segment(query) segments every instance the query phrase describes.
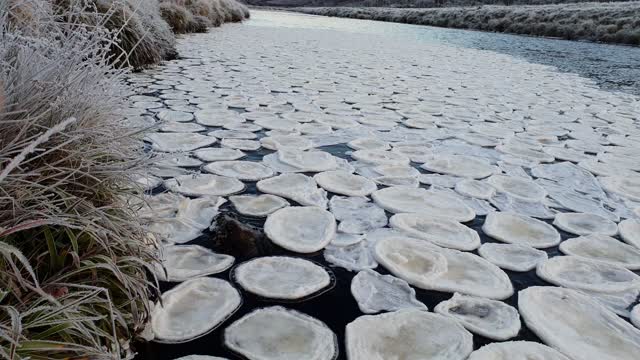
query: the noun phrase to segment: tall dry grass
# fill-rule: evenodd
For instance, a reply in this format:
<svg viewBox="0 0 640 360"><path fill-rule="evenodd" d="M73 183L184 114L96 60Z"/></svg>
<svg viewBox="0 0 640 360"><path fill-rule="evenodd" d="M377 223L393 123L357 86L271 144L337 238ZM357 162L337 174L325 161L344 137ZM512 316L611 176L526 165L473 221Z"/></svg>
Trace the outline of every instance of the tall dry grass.
<svg viewBox="0 0 640 360"><path fill-rule="evenodd" d="M562 38L572 40L583 40L634 45L640 45L640 2L617 2L615 3L588 3L553 5L517 6L494 6L417 9L375 8L351 8L347 7L327 8L295 8L295 11L319 15L342 17L445 27Z"/></svg>
<svg viewBox="0 0 640 360"><path fill-rule="evenodd" d="M228 22L240 22L250 16L248 8L244 5L235 0L161 0L160 6L162 16L171 27L174 32L179 33L199 32L206 31L208 27L216 27Z"/></svg>
<svg viewBox="0 0 640 360"><path fill-rule="evenodd" d="M146 268L155 258L155 249L149 245L143 228L125 198L141 196L131 177L143 171L145 157L136 134L138 130L130 127L118 113L128 92L122 81L123 71L111 66L114 44L118 44L119 34L102 25L110 21L110 13L94 13L91 19L99 26L89 26L86 20L87 9L72 7L54 9L49 2L38 0L0 0L0 168L0 359L60 359L65 358L116 359L133 357L126 342L143 328L149 313L149 300L154 292L154 283L147 276Z"/></svg>

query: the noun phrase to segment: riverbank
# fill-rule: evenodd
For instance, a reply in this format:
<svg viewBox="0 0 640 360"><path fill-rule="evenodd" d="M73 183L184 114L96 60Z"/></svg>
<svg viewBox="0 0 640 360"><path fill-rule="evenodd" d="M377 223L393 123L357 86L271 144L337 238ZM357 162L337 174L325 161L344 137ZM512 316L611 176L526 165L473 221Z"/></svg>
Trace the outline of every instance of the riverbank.
<svg viewBox="0 0 640 360"><path fill-rule="evenodd" d="M0 191L0 358L9 360L82 358L99 359L129 359L134 356L129 342L141 333L149 318L150 304L157 294L157 283L147 270L158 264L158 252L150 230L138 215L151 157L145 150L139 134L148 127L127 109L133 90L123 79L131 70L146 69L176 55L175 33L182 32L169 25L175 20L194 19L200 27L187 28L184 32L205 31L224 22L239 22L248 16L247 8L234 0L202 0L185 2L181 0L133 0L85 1L11 0L0 3ZM162 11L170 7L174 12Z"/></svg>
<svg viewBox="0 0 640 360"><path fill-rule="evenodd" d="M491 5L475 7L460 7L417 9L401 8L310 7L299 7L286 9L293 11L309 14L412 24L507 33L525 35L551 37L566 39L633 45L640 45L640 2L626 2L622 3L591 3L523 6L503 6Z"/></svg>

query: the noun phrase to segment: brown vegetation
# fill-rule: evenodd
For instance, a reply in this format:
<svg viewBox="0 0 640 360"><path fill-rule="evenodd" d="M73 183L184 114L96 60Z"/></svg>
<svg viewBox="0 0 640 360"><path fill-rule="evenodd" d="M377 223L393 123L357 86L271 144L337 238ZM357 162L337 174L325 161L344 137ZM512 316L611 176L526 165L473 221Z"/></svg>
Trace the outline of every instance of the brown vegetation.
<svg viewBox="0 0 640 360"><path fill-rule="evenodd" d="M582 40L635 45L640 45L640 2L625 2L621 3L590 3L555 5L523 6L490 6L422 9L370 8L295 8L295 11L311 14L414 24L530 35L562 38L572 40Z"/></svg>

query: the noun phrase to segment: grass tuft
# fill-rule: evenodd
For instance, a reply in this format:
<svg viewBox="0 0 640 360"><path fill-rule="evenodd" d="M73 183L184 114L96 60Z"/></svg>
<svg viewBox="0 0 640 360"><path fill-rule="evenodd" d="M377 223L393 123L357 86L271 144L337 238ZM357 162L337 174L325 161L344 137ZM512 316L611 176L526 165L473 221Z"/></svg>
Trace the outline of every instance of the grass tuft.
<svg viewBox="0 0 640 360"><path fill-rule="evenodd" d="M132 358L126 342L144 328L149 312L149 300L155 293L155 285L146 270L156 257L155 248L148 243L146 233L126 198L142 196L132 177L144 170L146 158L137 135L140 129L132 128L119 112L129 91L122 80L124 71L111 66L114 54L113 48L122 34L87 24L105 24L112 20L112 12L89 12L86 7L52 8L47 2L36 0L0 1L0 122L3 130L0 134L0 359L57 359L82 356L94 359Z"/></svg>

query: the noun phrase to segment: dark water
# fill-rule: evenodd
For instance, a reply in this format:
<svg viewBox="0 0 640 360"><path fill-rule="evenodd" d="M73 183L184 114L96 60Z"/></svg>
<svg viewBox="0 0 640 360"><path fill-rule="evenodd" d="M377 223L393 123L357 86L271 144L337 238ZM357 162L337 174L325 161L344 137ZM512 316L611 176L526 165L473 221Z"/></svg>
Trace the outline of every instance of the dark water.
<svg viewBox="0 0 640 360"><path fill-rule="evenodd" d="M300 302L282 301L260 297L243 290L234 280L232 276L233 268L213 276L230 282L240 291L243 301L239 310L212 332L198 339L182 344L162 344L154 342L136 345L137 359L156 360L171 360L179 357L193 354L219 356L231 359L245 359L224 346L224 329L232 323L248 313L258 308L280 305L309 315L322 321L337 335L339 352L336 360L347 360L344 340L346 325L362 315L350 291L351 280L357 273L333 266L324 260L321 252L314 254L298 254L274 245L259 256L279 255L305 258L324 266L335 279L329 289ZM531 286L553 286L536 276L535 270L521 273L505 270L514 287L515 294L504 302L517 308L517 292ZM414 287L418 300L427 305L431 312L439 302L450 299L452 293L422 290ZM236 212L229 201L221 209L221 213L230 215L243 223L261 229L266 219L245 216ZM496 241L484 234L481 228L486 216L478 216L471 222L465 224L479 233L483 243ZM509 341L521 340L542 342L523 322L520 333ZM188 244L197 244L221 253L210 238L212 234L208 233ZM345 157L346 145L335 145L319 148L341 157ZM473 333L474 350L495 341ZM248 160L258 160L273 151L263 149L249 154ZM245 194L257 193L256 182L245 182L247 186ZM557 247L544 249L550 257L562 255ZM177 283L160 283L163 292L179 284ZM558 229L563 240L576 237ZM237 257L234 267L251 257ZM381 265L374 270L382 274L390 274ZM411 165L423 173L430 173L413 163ZM294 206L300 205L289 200ZM155 192L163 190L158 188ZM387 213L389 217L393 214ZM477 255L477 251L472 252Z"/></svg>
<svg viewBox="0 0 640 360"><path fill-rule="evenodd" d="M612 91L620 91L640 95L640 48L629 46L604 44L532 37L495 33L383 22L377 21L336 18L293 13L252 10L252 18L246 25L254 26L329 29L341 31L372 34L391 37L398 37L404 40L413 41L438 43L460 47L487 50L523 58L530 62L553 66L563 72L575 73L592 80L602 88Z"/></svg>
<svg viewBox="0 0 640 360"><path fill-rule="evenodd" d="M245 26L269 26L299 28L323 28L344 31L374 33L383 36L396 36L428 42L445 43L462 47L491 50L525 58L529 61L556 66L562 71L577 73L592 79L604 88L640 94L640 49L636 48L523 37L516 36L367 21L352 20L273 12L252 11L252 20ZM198 339L183 344L137 343L134 348L138 353L137 359L160 360L171 360L182 356L195 354L219 356L231 359L243 359L223 346L224 329L243 316L257 308L279 305L305 313L326 323L337 336L339 351L337 359L346 360L345 339L345 326L362 315L350 291L351 281L355 274L344 269L333 267L325 261L321 253L304 255L304 257L326 267L336 277L332 288L318 296L296 303L261 298L245 291L232 280L232 269L213 276L231 282L240 292L244 301L238 311L212 332ZM506 271L514 285L515 295L504 302L517 307L517 292L530 286L550 285L537 277L534 270L524 273ZM437 304L450 298L453 294L415 289L418 300L425 303L432 312ZM265 219L247 217L236 213L231 204L227 203L221 209L224 214L230 214L242 222L260 228ZM481 228L485 218L477 217L474 221L466 224L480 234L482 242L495 242L484 234ZM320 148L336 156L348 158L345 144ZM523 323L522 331L512 341L523 340L540 341ZM218 251L209 237L211 233L190 242ZM303 256L274 246L269 252L261 255L284 255L298 257ZM261 160L270 150L262 149L255 152L248 152L248 160ZM474 349L494 341L474 334ZM255 182L246 182L248 193L257 193ZM560 255L558 247L546 249L550 257ZM161 290L165 291L177 285L176 283L161 283ZM236 257L236 265L250 259L246 257ZM563 240L575 237L560 230ZM376 270L384 275L389 273L380 265ZM416 164L411 165L420 171L427 173ZM154 192L163 191L157 188Z"/></svg>

